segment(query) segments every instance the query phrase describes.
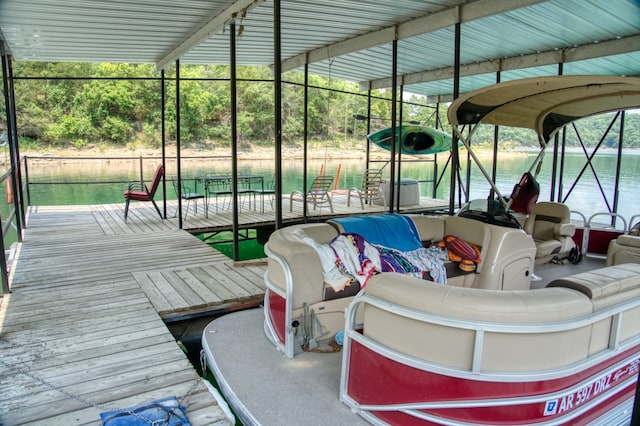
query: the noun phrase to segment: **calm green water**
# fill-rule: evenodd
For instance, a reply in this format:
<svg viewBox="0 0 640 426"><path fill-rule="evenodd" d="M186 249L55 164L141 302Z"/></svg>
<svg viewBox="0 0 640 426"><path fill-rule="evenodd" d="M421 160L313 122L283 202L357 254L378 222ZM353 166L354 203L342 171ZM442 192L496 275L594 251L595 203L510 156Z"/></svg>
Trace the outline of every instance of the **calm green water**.
<svg viewBox="0 0 640 426"><path fill-rule="evenodd" d="M128 181L139 180L139 160L135 158L130 161L100 161L90 160L69 164L52 161L29 161L31 205L57 205L122 203L122 192L126 187ZM574 210L582 212L587 218L597 212L607 211L605 196L612 207L616 162L616 154L598 154L591 163L605 192L602 196L589 166L565 202ZM640 155L632 153L623 155L620 182L620 201L618 212L627 219L636 214L640 214L640 193L637 189L640 170ZM324 159L308 161L309 180L321 172L338 176L336 188L343 189L359 186L365 164L364 160ZM534 154L524 154L516 156L506 156L497 163L497 186L504 195L509 195L523 172L527 170L533 161ZM200 174L215 172L229 172L231 168L230 158L213 160L183 160L181 168L183 179L191 179ZM433 178L433 162L402 162L401 177L423 181L420 186L421 196L432 196L433 185L427 181ZM303 163L300 159L283 161L283 194L302 188ZM565 170L564 191L565 196L587 161L582 153L571 153L565 157ZM272 160L242 160L238 165L240 173L262 175L267 182L273 174L274 166ZM474 166L471 171L470 199L487 198L490 189L478 168ZM552 157L548 151L538 178L541 188L540 200L550 200ZM436 198L448 199L450 172L448 167L436 192ZM143 175L148 182L158 161L146 160L143 164ZM443 172L447 156L441 155L438 162L438 174ZM176 199L174 189L168 181L166 192L168 199ZM167 162L167 176L175 175L175 163ZM490 172L492 160L488 159L482 162ZM466 175L466 162L463 157L462 176ZM96 185L75 182L104 182ZM382 167L385 163L376 163L371 167ZM387 177L389 173L388 164L384 169Z"/></svg>
<svg viewBox="0 0 640 426"><path fill-rule="evenodd" d="M245 236L238 241L238 260L240 261L265 258L264 245L257 241L256 230L250 230ZM233 232L222 232L216 235L206 234L200 234L198 237L228 257L233 259Z"/></svg>

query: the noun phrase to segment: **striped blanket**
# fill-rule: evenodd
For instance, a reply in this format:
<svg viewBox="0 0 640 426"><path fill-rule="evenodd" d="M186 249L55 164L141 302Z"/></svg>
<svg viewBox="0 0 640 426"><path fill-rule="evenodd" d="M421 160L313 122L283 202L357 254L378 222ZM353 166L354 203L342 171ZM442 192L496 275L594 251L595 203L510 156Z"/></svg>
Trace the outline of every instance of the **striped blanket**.
<svg viewBox="0 0 640 426"><path fill-rule="evenodd" d="M435 247L429 248L420 247L405 252L392 248L370 243L363 237L356 233L345 233L337 236L327 245L319 244L309 238L302 239L308 244L315 248L319 255L323 266L324 280L336 291L340 291L352 279L358 281L362 289L370 277L377 272L394 272L412 275L421 278L424 272L429 272L435 282L446 284L446 271L441 257L447 254Z"/></svg>

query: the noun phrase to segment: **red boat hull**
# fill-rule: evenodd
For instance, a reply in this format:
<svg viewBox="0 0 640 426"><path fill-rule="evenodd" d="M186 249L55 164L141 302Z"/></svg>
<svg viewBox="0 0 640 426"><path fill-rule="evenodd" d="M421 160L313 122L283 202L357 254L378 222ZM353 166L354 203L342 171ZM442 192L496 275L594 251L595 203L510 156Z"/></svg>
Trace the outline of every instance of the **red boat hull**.
<svg viewBox="0 0 640 426"><path fill-rule="evenodd" d="M387 423L400 425L451 424L462 422L470 424L492 425L505 424L515 425L534 424L557 420L581 424L599 417L634 396L640 359L640 346L635 347L584 370L551 380L491 381L478 378L464 378L445 375L412 367L393 360L371 350L356 340L351 340L347 393L359 406L369 406L366 411ZM392 405L403 405L402 411L392 409ZM406 408L408 404L415 404L415 408Z"/></svg>
<svg viewBox="0 0 640 426"><path fill-rule="evenodd" d="M585 229L583 228L577 228L573 238L580 251L592 254L606 255L610 241L615 239L624 232L617 230L612 230L590 229L588 233L588 238L586 252L583 248L584 235Z"/></svg>
<svg viewBox="0 0 640 426"><path fill-rule="evenodd" d="M286 302L284 298L271 291L267 291L265 296L266 302L269 308L269 320L279 342L284 345L285 344L286 326Z"/></svg>

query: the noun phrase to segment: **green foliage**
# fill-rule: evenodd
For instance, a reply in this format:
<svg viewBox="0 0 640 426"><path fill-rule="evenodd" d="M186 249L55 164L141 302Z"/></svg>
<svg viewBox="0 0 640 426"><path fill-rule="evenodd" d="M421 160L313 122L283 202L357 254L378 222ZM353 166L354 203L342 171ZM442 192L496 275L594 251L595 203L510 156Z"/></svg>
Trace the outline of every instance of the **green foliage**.
<svg viewBox="0 0 640 426"><path fill-rule="evenodd" d="M150 146L156 148L161 146L160 136L155 126L151 123L143 123L142 134L138 136L141 142L143 142L146 146Z"/></svg>
<svg viewBox="0 0 640 426"><path fill-rule="evenodd" d="M129 122L117 116L108 116L103 120L100 132L101 136L105 139L113 142L119 145L124 145L128 139L128 133L130 129Z"/></svg>
<svg viewBox="0 0 640 426"><path fill-rule="evenodd" d="M34 151L43 149L44 147L39 141L29 137L24 136L20 136L19 139L20 148L24 150L30 150Z"/></svg>
<svg viewBox="0 0 640 426"><path fill-rule="evenodd" d="M68 115L63 115L57 123L48 123L44 132L44 139L48 141L59 141L60 143L64 143L80 139L86 141L92 139L96 130L88 117Z"/></svg>
<svg viewBox="0 0 640 426"><path fill-rule="evenodd" d="M21 143L37 146L101 146L108 145L161 147L161 74L150 65L17 62L14 66L17 118ZM391 122L391 92L387 90L372 91L370 106L365 92L360 92L355 83L309 75L308 102L306 106L308 141L320 140L342 145L348 141L364 141L367 132L389 126ZM180 69L180 134L182 146L209 147L229 147L231 143L231 96L229 83L230 67L222 65L182 65ZM271 146L274 140L274 89L273 80L267 67L239 66L237 70L237 125L239 148L248 150L253 145ZM305 100L304 75L298 71L284 74L282 89L282 140L287 145L301 145L304 133ZM566 145L579 146L580 142L591 148L602 140L601 146L615 148L618 144L619 119L612 122L615 113L582 120L566 129ZM446 117L446 106L441 105L439 109L425 105L424 97L404 94L403 121L413 121L450 132ZM165 72L165 129L168 144L176 140L177 127L175 67L171 66ZM502 127L498 133L502 147L537 146L536 136L533 131ZM624 147L640 147L640 113L626 113ZM495 127L483 124L474 134L473 144L477 146L492 146ZM5 103L0 101L0 129L5 127ZM369 130L366 121L357 120L354 115L368 116L372 117ZM611 131L603 137L603 131L611 125Z"/></svg>

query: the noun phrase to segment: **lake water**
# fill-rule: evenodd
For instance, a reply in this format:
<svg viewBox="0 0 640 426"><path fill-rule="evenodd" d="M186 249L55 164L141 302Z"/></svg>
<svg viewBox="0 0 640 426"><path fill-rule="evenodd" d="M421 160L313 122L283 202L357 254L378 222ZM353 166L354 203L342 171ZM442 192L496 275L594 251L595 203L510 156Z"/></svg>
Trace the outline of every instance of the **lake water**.
<svg viewBox="0 0 640 426"><path fill-rule="evenodd" d="M140 164L138 157L129 161L115 160L90 160L65 163L55 160L29 160L31 205L58 205L120 203L128 181L139 180ZM594 213L608 211L605 198L612 207L616 164L615 152L598 154L591 162L604 192L604 196L597 185L591 167L587 167L582 177L565 201L572 210L580 211L588 218ZM640 156L634 152L623 155L620 177L620 194L618 212L627 219L636 214L640 214L640 195L638 177L640 173ZM360 186L365 159L320 159L308 161L308 172L309 180L321 172L338 176L336 188L343 189ZM516 155L505 155L499 161L497 169L497 186L504 196L509 195L522 174L530 166L536 154L520 153ZM226 157L215 159L182 159L182 179L191 179L200 174L215 172L228 172L232 169L230 159ZM433 162L403 162L401 168L402 177L420 180L420 195L432 197L433 185L428 181L433 179ZM287 194L296 189L302 189L303 163L301 159L284 159L283 164L283 193ZM587 162L583 153L570 153L565 156L564 197ZM272 160L243 160L238 163L239 172L264 176L266 183L273 175L274 166ZM487 198L490 188L478 168L474 166L471 171L470 199ZM538 178L541 189L540 200L550 200L552 158L549 150ZM450 172L448 167L436 192L436 198L448 199ZM145 179L149 180L159 160L144 160L143 167ZM444 170L447 156L441 154L438 163L438 176ZM167 166L167 176L176 175L175 161L168 161ZM172 186L167 184L167 199L176 199ZM463 163L461 173L464 179L466 168L465 153L461 151ZM482 160L490 174L491 161L490 158ZM371 168L382 168L385 163L374 163ZM384 172L389 175L389 166L385 165ZM607 222L608 218L604 217L596 221ZM87 182L103 182L97 186Z"/></svg>

